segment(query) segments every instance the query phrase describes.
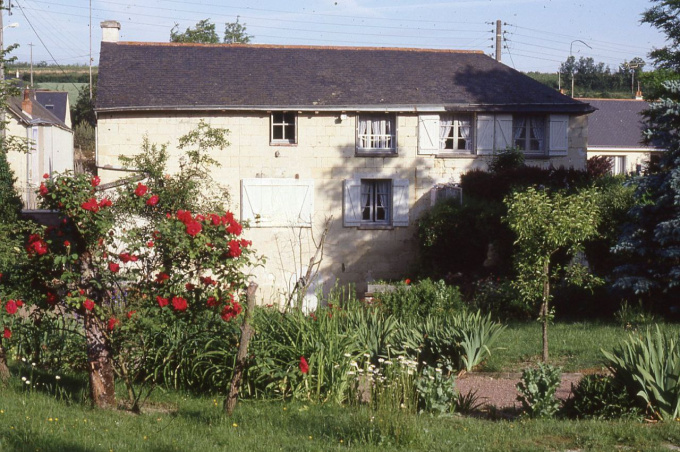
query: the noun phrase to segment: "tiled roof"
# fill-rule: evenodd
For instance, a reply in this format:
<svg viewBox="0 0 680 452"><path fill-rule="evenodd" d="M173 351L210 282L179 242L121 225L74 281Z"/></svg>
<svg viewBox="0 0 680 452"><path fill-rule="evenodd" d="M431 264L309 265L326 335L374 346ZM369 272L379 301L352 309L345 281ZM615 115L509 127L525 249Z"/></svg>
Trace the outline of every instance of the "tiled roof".
<svg viewBox="0 0 680 452"><path fill-rule="evenodd" d="M161 43L102 42L96 110L233 109L345 109L396 108L411 109L433 107L474 110L565 112L590 112L587 105L560 94L556 91L496 61L480 52L448 51L417 49L277 46L263 45L217 45Z"/></svg>
<svg viewBox="0 0 680 452"><path fill-rule="evenodd" d="M64 123L51 112L44 107L31 95L32 113L30 116L25 113L22 108L23 96L16 96L8 98L8 109L16 115L20 120L26 124L44 124L56 126L67 130L71 130Z"/></svg>
<svg viewBox="0 0 680 452"><path fill-rule="evenodd" d="M642 112L650 107L646 101L636 100L598 99L583 99L598 110L589 115L589 126L588 147L597 147L644 148L648 147L642 143L642 134L644 127Z"/></svg>

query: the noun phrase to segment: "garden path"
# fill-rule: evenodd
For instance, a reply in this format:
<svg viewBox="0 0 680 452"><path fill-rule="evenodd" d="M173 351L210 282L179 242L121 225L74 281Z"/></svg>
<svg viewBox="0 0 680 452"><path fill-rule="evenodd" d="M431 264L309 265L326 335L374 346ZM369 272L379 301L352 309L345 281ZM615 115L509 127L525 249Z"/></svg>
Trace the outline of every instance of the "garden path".
<svg viewBox="0 0 680 452"><path fill-rule="evenodd" d="M481 373L475 372L465 374L459 377L456 382L457 387L460 394L466 395L472 391L477 391L478 403L482 404L481 408L495 407L495 409L503 411L508 410L512 411L517 410L521 410L521 404L517 399L518 392L515 385L521 380L521 373ZM558 389L556 394L559 399L564 400L568 398L571 393L571 385L576 385L583 375L580 373L563 373L560 387Z"/></svg>

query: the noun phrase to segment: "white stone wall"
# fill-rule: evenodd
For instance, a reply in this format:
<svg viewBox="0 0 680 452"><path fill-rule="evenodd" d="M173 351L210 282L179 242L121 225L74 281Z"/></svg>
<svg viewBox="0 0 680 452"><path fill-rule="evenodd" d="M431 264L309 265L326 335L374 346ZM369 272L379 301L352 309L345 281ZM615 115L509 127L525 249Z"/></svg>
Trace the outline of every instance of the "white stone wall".
<svg viewBox="0 0 680 452"><path fill-rule="evenodd" d="M418 154L418 116L411 114L397 115L397 135L398 155L387 157L359 157L355 156L356 114L348 113L346 119L340 120L340 114L305 112L298 114L297 145L270 145L270 113L234 113L159 114L149 117L144 114L98 114L98 165L119 167L118 155L130 155L140 151L143 137L148 136L150 143L167 143L172 162L178 162L181 153L176 147L179 137L195 129L202 117L213 126L228 129L230 146L223 150L214 150L213 157L223 165L213 171L215 178L228 187L232 197L230 209L236 213L240 211L240 180L247 178L294 178L315 180L313 228L252 228L244 233L257 251L267 257L266 267L255 269L255 277L261 288L260 298L263 303L278 303L281 299L277 294L284 293L305 270L314 249L313 238L320 235L325 218L332 216L333 220L327 239L319 274L322 285L327 291L337 280L340 284L355 283L358 291L364 291L368 282L374 279L391 279L408 277L416 261L415 221L430 204L430 189L434 184L449 181L460 182L460 175L473 168L486 168L486 157L443 158ZM365 176L409 180L410 226L383 230L367 230L343 227L343 180ZM570 122L569 151L567 157L529 161L534 164L583 168L585 164L585 117L574 117ZM100 169L101 182L111 182L125 173Z"/></svg>

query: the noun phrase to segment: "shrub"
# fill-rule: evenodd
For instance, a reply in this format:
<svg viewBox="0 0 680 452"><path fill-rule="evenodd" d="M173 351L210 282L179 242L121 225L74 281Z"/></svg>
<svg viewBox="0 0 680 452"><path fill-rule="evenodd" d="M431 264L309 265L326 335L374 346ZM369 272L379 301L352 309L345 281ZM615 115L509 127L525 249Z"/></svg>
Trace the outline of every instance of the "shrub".
<svg viewBox="0 0 680 452"><path fill-rule="evenodd" d="M455 378L452 376L446 376L441 368L433 368L429 366L424 366L415 384L418 397L418 407L421 412L440 414L444 414L448 412L453 412L456 406L457 394L455 387Z"/></svg>
<svg viewBox="0 0 680 452"><path fill-rule="evenodd" d="M526 413L533 418L546 418L554 416L560 407L560 403L555 394L561 382L561 369L548 364L540 363L537 368L528 368L523 371L521 381L517 384L517 388L520 393L516 399L521 402Z"/></svg>
<svg viewBox="0 0 680 452"><path fill-rule="evenodd" d="M517 148L513 147L502 150L495 154L494 155L489 165L489 170L495 173L507 170L514 170L523 166L524 166L525 159L524 152Z"/></svg>
<svg viewBox="0 0 680 452"><path fill-rule="evenodd" d="M602 419L639 418L643 412L639 405L622 384L611 376L601 375L585 375L576 386L572 386L572 396L565 402L564 411L568 417L583 419Z"/></svg>
<svg viewBox="0 0 680 452"><path fill-rule="evenodd" d="M385 311L399 319L410 319L415 317L422 318L430 315L435 316L443 316L461 310L463 306L462 297L457 287L448 285L443 280L435 281L427 279L410 285L403 284L397 285L396 290L382 292L376 295L375 300Z"/></svg>
<svg viewBox="0 0 680 452"><path fill-rule="evenodd" d="M680 344L677 339L661 332L657 324L655 332L649 329L641 336L631 336L612 352L602 351L605 357L607 366L613 374L626 388L630 394L636 394L644 400L651 415L660 420L672 420L680 417Z"/></svg>

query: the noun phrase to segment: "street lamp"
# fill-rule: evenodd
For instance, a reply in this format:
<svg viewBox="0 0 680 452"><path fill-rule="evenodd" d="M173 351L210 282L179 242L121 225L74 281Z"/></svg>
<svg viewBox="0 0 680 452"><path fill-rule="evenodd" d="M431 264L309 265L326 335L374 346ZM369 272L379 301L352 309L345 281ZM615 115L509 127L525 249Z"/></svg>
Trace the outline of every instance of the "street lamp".
<svg viewBox="0 0 680 452"><path fill-rule="evenodd" d="M571 97L574 98L574 71L575 61L573 61L572 63L572 67L571 88ZM573 48L573 43L578 42L582 43L583 44L589 48L592 49L587 43L581 40L573 40L570 44L570 56L573 57L572 46Z"/></svg>
<svg viewBox="0 0 680 452"><path fill-rule="evenodd" d="M19 26L19 23L15 22L11 23L6 26L2 26L2 9L0 9L0 83L5 83L4 60L4 40L3 42L5 28L15 28ZM3 124L0 124L0 136L4 142L5 134L5 127L4 123L5 119L5 110L3 107L0 112L0 122ZM0 6L3 4L0 0Z"/></svg>

